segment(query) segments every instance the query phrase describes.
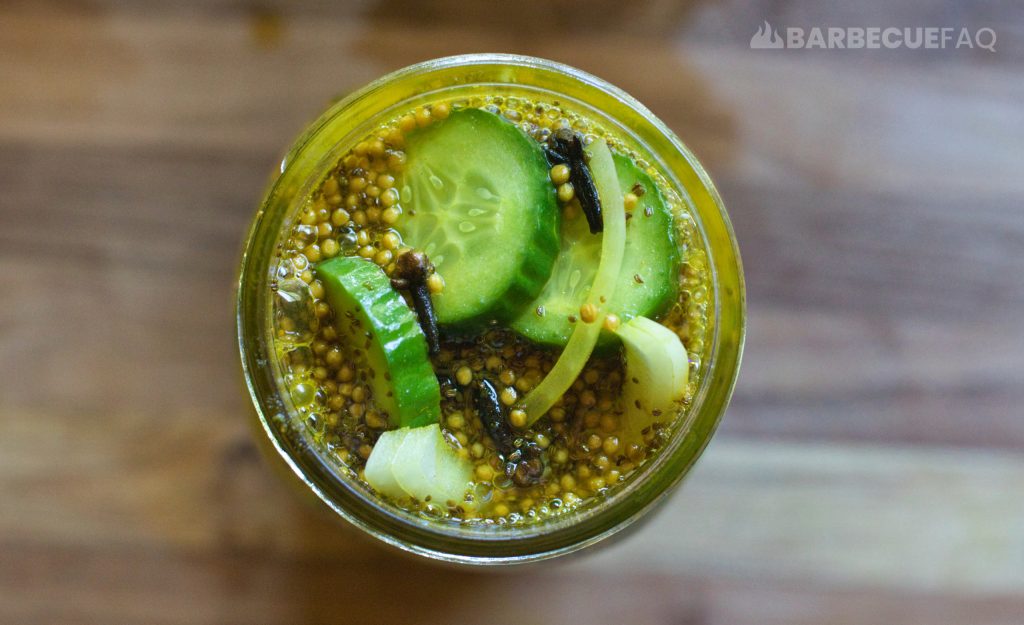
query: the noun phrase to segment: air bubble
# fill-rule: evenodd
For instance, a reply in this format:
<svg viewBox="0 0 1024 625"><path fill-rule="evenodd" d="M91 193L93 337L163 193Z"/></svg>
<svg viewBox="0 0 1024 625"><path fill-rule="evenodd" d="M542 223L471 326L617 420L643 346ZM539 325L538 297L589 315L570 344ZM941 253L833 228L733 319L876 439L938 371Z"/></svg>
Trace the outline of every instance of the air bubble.
<svg viewBox="0 0 1024 625"><path fill-rule="evenodd" d="M308 382L300 382L292 387L290 391L292 400L296 407L301 407L306 406L312 402L315 392L314 386Z"/></svg>
<svg viewBox="0 0 1024 625"><path fill-rule="evenodd" d="M336 238L340 248L340 254L345 255L350 255L354 253L358 247L357 236L353 230L346 230Z"/></svg>
<svg viewBox="0 0 1024 625"><path fill-rule="evenodd" d="M298 343L303 343L312 340L318 328L318 322L315 311L313 298L309 291L309 287L301 280L293 278L288 278L279 281L278 286L274 294L274 319L277 335L282 338L286 338Z"/></svg>
<svg viewBox="0 0 1024 625"><path fill-rule="evenodd" d="M312 225L307 225L303 224L295 228L295 242L297 247L304 248L317 242L318 236L318 232L316 227Z"/></svg>

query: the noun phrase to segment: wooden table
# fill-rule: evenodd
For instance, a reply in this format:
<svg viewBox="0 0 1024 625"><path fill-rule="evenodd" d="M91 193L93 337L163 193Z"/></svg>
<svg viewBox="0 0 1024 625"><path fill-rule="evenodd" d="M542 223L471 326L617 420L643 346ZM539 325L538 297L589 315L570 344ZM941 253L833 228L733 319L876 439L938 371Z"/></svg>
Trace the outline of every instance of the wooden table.
<svg viewBox="0 0 1024 625"><path fill-rule="evenodd" d="M0 623L655 623L736 625L889 624L1019 624L1024 622L1024 86L1024 12L1009 3L803 3L531 2L516 10L491 3L388 1L380 3L183 1L6 3L0 12ZM410 62L457 52L515 51L560 60L593 72L634 93L678 132L714 174L734 220L746 265L750 317L747 353L735 400L716 439L682 490L643 530L604 550L565 563L495 574L449 571L385 552L292 495L255 450L235 352L231 291L242 236L269 172L289 140L336 95ZM765 19L777 26L991 26L1000 35L996 50L749 50L748 39Z"/></svg>

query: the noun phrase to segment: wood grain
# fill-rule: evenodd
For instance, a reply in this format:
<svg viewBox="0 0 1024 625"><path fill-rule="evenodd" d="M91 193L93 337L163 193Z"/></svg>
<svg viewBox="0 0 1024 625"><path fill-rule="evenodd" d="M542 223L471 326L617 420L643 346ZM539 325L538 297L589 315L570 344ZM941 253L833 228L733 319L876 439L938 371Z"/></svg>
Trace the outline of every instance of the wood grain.
<svg viewBox="0 0 1024 625"><path fill-rule="evenodd" d="M1024 334L1024 184L1020 175L1024 140L1024 13L1007 3L847 3L615 2L520 5L399 2L98 2L8 3L0 8L0 569L0 623L390 623L399 622L777 624L845 623L1018 624L1024 612ZM704 460L659 514L625 539L581 559L499 575L444 570L385 551L294 496L255 450L234 347L231 294L241 239L267 177L288 142L330 99L390 70L425 58L478 50L523 52L571 63L624 87L662 117L707 164L729 208L743 252L749 293L750 330L744 367L732 407ZM777 26L904 24L992 26L1000 33L999 51L751 51L746 41L765 18Z"/></svg>

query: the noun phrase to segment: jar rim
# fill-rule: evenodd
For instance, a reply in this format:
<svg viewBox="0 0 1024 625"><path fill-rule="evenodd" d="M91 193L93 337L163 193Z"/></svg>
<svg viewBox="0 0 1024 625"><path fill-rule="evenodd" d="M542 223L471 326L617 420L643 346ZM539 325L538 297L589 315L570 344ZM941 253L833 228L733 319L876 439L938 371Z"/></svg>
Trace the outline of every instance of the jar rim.
<svg viewBox="0 0 1024 625"><path fill-rule="evenodd" d="M725 411L736 383L745 337L745 286L735 235L719 193L696 157L661 120L628 93L593 75L561 63L522 55L487 53L444 57L411 65L382 76L334 103L300 134L282 160L278 175L271 181L246 237L236 289L237 336L245 383L259 423L270 444L294 475L334 512L371 536L402 550L450 563L486 565L532 562L571 553L620 532L650 511L675 488L704 450ZM342 479L312 446L289 438L283 433L290 414L276 384L276 359L268 328L269 274L272 247L280 230L280 222L294 198L303 197L309 182L302 174L323 164L325 149L333 144L322 136L346 114L354 114L372 95L409 80L420 80L424 89L409 96L455 87L428 80L432 76L469 69L511 70L498 85L529 86L515 69L531 69L550 80L567 80L598 101L597 110L614 119L611 107L638 118L630 130L644 134L646 147L661 160L662 170L682 192L700 191L701 204L688 206L700 230L708 257L714 298L712 345L696 396L688 412L689 427L678 427L671 442L636 471L644 473L587 509L557 519L484 533L453 531L440 524L396 513ZM405 100L399 100L373 110L374 116ZM684 184L680 176L700 185L698 190Z"/></svg>

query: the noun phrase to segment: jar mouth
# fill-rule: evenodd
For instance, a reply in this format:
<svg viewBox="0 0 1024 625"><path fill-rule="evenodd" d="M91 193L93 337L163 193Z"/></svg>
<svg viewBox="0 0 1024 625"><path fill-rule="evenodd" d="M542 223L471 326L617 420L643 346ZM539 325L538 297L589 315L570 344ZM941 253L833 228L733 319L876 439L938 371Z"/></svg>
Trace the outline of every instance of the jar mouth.
<svg viewBox="0 0 1024 625"><path fill-rule="evenodd" d="M307 128L288 151L252 223L243 252L237 288L236 315L239 348L246 385L262 429L272 447L301 482L338 515L378 539L402 550L453 563L488 565L538 561L576 551L616 533L638 520L672 491L706 447L730 399L736 381L745 337L745 291L737 244L721 198L703 167L672 131L639 102L615 86L575 68L539 58L504 54L474 54L434 59L389 73L338 101ZM708 258L714 307L709 314L710 338L698 388L683 423L676 426L672 438L628 480L600 500L550 520L514 526L447 525L383 505L377 497L337 471L306 438L293 430L291 408L277 384L281 375L271 336L269 285L273 252L285 218L293 211L295 199L307 197L316 176L336 155L345 138L373 128L370 122L391 110L435 94L480 85L549 92L609 121L644 149L684 199L701 235Z"/></svg>

